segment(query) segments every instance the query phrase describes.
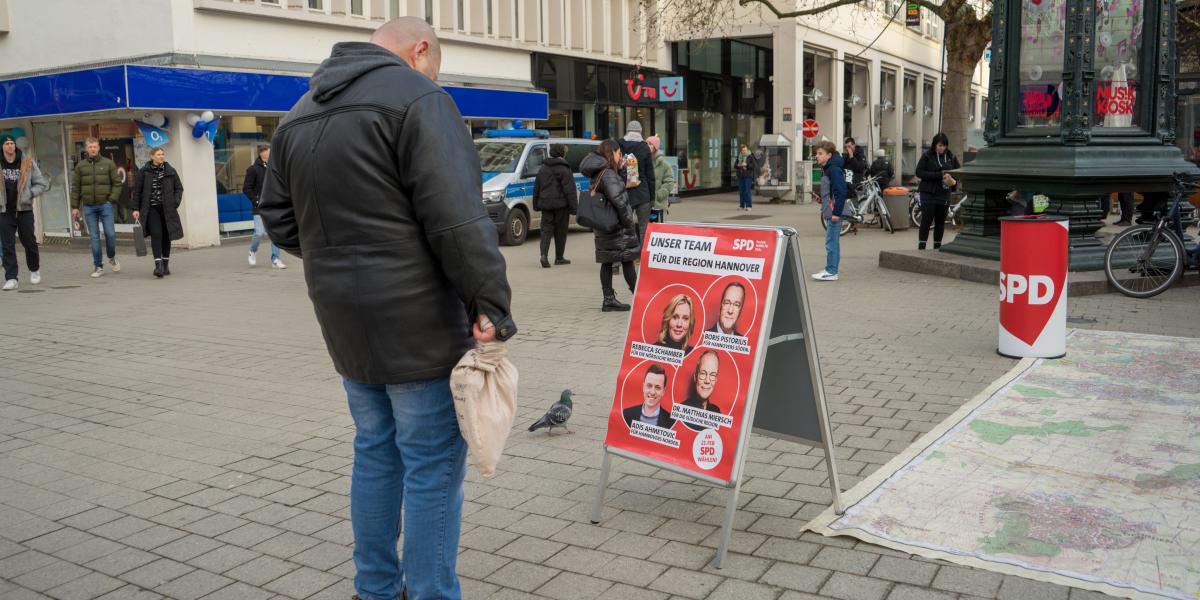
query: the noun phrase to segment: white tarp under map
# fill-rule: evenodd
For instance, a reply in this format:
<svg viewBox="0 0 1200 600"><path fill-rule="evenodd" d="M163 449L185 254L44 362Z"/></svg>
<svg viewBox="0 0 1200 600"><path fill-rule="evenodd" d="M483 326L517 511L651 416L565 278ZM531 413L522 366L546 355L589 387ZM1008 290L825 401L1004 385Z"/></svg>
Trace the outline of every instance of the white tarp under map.
<svg viewBox="0 0 1200 600"><path fill-rule="evenodd" d="M1134 598L1200 598L1200 340L1081 330L1071 336L1065 359L1026 361L849 493L850 507L842 518L828 510L806 527L823 535L846 535L914 554L1055 583Z"/></svg>

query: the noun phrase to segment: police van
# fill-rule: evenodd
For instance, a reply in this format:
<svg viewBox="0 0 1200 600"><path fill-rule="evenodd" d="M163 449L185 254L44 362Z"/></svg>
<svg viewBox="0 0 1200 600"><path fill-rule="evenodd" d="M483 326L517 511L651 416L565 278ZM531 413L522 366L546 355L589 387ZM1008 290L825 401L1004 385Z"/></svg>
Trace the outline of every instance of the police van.
<svg viewBox="0 0 1200 600"><path fill-rule="evenodd" d="M590 190L590 180L578 173L581 160L598 145L598 141L575 138L551 138L547 132L540 130L515 129L511 130L487 130L481 139L476 140L482 174L482 200L489 216L497 228L503 245L521 245L528 236L530 230L540 228L540 212L533 210L533 198L534 180L543 163L549 156L549 147L553 144L565 144L568 148L566 158L573 171L577 189L584 193Z"/></svg>

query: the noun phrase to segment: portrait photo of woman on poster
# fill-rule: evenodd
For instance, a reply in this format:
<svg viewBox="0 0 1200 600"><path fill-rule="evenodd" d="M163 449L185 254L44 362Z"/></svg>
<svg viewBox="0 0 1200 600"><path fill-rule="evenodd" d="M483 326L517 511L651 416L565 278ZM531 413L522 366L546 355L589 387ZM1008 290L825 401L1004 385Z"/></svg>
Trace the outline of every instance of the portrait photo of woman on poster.
<svg viewBox="0 0 1200 600"><path fill-rule="evenodd" d="M689 353L695 348L692 343L695 327L695 314L694 303L690 296L683 294L678 294L670 299L663 310L661 328L654 345L672 348Z"/></svg>

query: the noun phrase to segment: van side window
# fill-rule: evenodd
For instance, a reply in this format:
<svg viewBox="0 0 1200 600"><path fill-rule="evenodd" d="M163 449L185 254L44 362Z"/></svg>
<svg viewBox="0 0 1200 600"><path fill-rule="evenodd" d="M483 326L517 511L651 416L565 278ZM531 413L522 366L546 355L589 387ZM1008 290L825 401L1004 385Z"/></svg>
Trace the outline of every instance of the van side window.
<svg viewBox="0 0 1200 600"><path fill-rule="evenodd" d="M523 177L531 177L536 176L542 165L546 159L548 150L545 145L532 148L526 160L525 167L523 173Z"/></svg>
<svg viewBox="0 0 1200 600"><path fill-rule="evenodd" d="M596 146L593 144L581 144L576 143L567 145L568 149L566 159L570 166L573 173L578 173L580 169L580 165L584 157L589 153L593 152Z"/></svg>

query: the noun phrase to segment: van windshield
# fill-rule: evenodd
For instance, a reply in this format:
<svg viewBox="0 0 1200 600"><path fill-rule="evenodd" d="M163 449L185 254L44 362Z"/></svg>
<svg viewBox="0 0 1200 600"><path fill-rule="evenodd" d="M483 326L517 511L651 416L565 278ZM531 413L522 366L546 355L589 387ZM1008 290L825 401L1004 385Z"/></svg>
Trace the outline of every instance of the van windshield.
<svg viewBox="0 0 1200 600"><path fill-rule="evenodd" d="M475 143L479 154L481 172L503 172L508 173L515 172L524 148L526 144L508 142L486 141L482 141Z"/></svg>

